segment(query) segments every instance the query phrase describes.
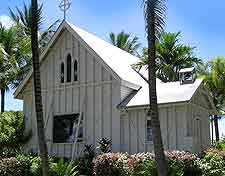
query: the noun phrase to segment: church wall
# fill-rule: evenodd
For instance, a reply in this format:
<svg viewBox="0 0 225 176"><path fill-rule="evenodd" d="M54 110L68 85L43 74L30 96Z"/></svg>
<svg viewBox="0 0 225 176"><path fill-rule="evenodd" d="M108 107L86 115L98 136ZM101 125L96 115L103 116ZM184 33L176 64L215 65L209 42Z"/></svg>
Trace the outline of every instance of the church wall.
<svg viewBox="0 0 225 176"><path fill-rule="evenodd" d="M183 150L192 151L192 137L188 137L186 134L187 129L186 128L186 120L187 104L178 104L176 105L159 106L159 114L161 129L162 137L165 150ZM132 153L130 154L141 152L153 152L153 142L146 142L146 127L147 119L151 119L147 114L147 109L135 108L131 108L123 111L121 115L121 151Z"/></svg>
<svg viewBox="0 0 225 176"><path fill-rule="evenodd" d="M71 157L72 153L72 144L53 144L53 118L55 115L76 114L84 111L84 136L85 140L77 145L75 153L79 154L83 148L84 144L92 144L96 145L98 141L101 137L107 137L112 140L112 147L113 151L120 151L120 115L119 111L116 107L120 102L120 81L116 76L111 74L101 62L99 57L77 36L72 36L68 31L64 31L60 36L54 46L50 50L41 66L42 92L44 115L44 119L46 127L46 140L48 141L49 153L54 155ZM71 53L73 62L76 58L78 62L78 82L60 83L60 65L63 61L65 65L65 82L66 80L66 57L68 53ZM36 124L34 110L31 104L34 104L34 99L31 98L32 88L32 84L29 91L25 90L24 93L24 111L26 115L30 120L31 126L34 132L36 131ZM30 142L28 149L37 150L37 139L35 134Z"/></svg>

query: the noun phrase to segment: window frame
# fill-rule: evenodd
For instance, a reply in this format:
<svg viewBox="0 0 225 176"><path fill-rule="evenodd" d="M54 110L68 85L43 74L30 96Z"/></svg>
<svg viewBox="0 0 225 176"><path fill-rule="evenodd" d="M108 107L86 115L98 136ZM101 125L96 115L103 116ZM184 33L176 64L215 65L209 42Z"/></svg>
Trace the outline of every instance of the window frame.
<svg viewBox="0 0 225 176"><path fill-rule="evenodd" d="M81 113L74 113L72 114L58 114L53 116L52 129L52 143L55 144L74 144L74 141L70 142L66 142L66 140L63 142L55 142L54 137L54 131L55 123L54 125L55 121L54 122L55 118L72 118L72 116L77 116L77 122L78 122L80 114ZM79 131L81 127L82 128L83 134L84 135L80 138L77 138L77 143L83 143L85 138L85 133L84 118L83 113L81 114L83 119L81 122L80 126ZM78 124L75 124L77 125L73 128L76 128ZM75 133L74 130L73 133ZM76 120L75 118L75 120L74 123ZM74 138L75 140L75 135Z"/></svg>
<svg viewBox="0 0 225 176"><path fill-rule="evenodd" d="M61 62L60 67L60 82L61 84L65 83L65 66L64 62ZM63 78L62 76L63 73ZM62 68L63 68L63 69L62 70Z"/></svg>
<svg viewBox="0 0 225 176"><path fill-rule="evenodd" d="M153 134L152 123L152 119L148 118L146 121L145 128L145 134L146 132L145 141L147 144L153 144ZM151 137L148 137L148 133L149 133L148 129L152 131L150 132L151 134L150 133ZM150 121L150 127L148 127L148 121ZM151 140L148 139L151 138Z"/></svg>

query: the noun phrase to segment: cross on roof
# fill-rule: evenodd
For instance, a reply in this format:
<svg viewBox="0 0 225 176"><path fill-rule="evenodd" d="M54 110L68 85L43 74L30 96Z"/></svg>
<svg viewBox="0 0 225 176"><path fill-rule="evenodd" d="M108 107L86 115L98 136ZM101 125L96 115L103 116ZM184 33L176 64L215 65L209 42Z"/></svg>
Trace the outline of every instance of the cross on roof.
<svg viewBox="0 0 225 176"><path fill-rule="evenodd" d="M69 8L70 8L72 3L71 0L62 0L60 3L59 7L61 11L62 10L64 13L64 20L66 20L66 13Z"/></svg>

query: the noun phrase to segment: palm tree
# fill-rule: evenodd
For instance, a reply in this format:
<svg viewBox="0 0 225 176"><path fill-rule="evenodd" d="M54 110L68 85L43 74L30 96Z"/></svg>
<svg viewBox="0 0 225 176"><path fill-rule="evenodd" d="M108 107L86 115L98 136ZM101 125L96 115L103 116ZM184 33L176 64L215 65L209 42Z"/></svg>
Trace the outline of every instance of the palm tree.
<svg viewBox="0 0 225 176"><path fill-rule="evenodd" d="M1 100L1 112L4 112L5 110L5 93L8 89L9 91L9 86L14 79L16 78L17 72L16 61L14 55L16 48L16 37L17 31L15 27L10 27L9 29L5 29L0 23L0 44L1 48L0 61L0 80Z"/></svg>
<svg viewBox="0 0 225 176"><path fill-rule="evenodd" d="M9 9L12 20L24 30L24 34L30 36L31 34L31 26L32 22L31 11L32 11L30 3L29 5L28 5L24 3L23 8L23 9L16 8L16 12L15 12L11 9ZM52 24L44 31L43 32L39 31L39 46L41 50L45 49L45 48L53 35L55 32L59 22L61 21L59 20L57 20ZM42 5L41 5L38 10L41 14L42 10Z"/></svg>
<svg viewBox="0 0 225 176"><path fill-rule="evenodd" d="M139 40L137 36L136 36L132 38L130 34L126 33L123 31L119 32L121 33L116 34L112 32L109 35L110 40L111 44L112 44L117 47L133 55L138 55L138 49L139 49L141 45L138 40Z"/></svg>
<svg viewBox="0 0 225 176"><path fill-rule="evenodd" d="M159 39L156 43L156 74L157 78L158 78L164 82L178 81L179 79L179 70L183 68L192 67L202 63L201 59L198 59L198 58L194 56L194 52L195 48L184 44L180 44L180 38L181 34L180 32L174 33L173 33L166 32L161 35ZM143 48L143 55L140 61L136 66L141 67L147 65L148 61L148 52L147 48Z"/></svg>
<svg viewBox="0 0 225 176"><path fill-rule="evenodd" d="M213 59L205 64L205 65L197 67L197 71L200 76L203 77L206 84L209 88L212 94L214 104L215 104L219 114L214 114L213 118L215 130L216 141L219 141L220 137L219 134L218 121L225 113L225 58L220 56L218 56Z"/></svg>
<svg viewBox="0 0 225 176"><path fill-rule="evenodd" d="M38 140L39 145L40 155L42 162L42 170L43 176L48 176L49 174L49 169L48 152L45 137L44 129L43 110L42 100L41 89L41 77L40 73L39 52L38 31L39 28L41 16L40 10L38 8L38 4L37 0L31 0L31 28L31 41L32 51L33 71L33 80L34 90L35 102L36 118L37 122Z"/></svg>
<svg viewBox="0 0 225 176"><path fill-rule="evenodd" d="M162 32L164 25L164 19L166 8L165 0L144 0L144 11L145 15L146 25L148 44L148 70L149 94L150 108L149 113L151 117L152 120L153 138L154 149L157 166L157 171L159 176L167 176L167 162L165 157L164 148L162 140L160 125L159 117L157 100L156 85L156 46L157 36Z"/></svg>

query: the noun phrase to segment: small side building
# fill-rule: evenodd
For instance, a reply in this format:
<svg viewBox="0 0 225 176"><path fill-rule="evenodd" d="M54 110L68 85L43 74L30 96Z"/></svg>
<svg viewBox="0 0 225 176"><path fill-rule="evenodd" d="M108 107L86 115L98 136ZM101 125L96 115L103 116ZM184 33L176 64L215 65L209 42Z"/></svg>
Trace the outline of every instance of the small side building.
<svg viewBox="0 0 225 176"><path fill-rule="evenodd" d="M106 137L112 140L112 152L125 152L134 153L152 151L153 147L152 139L151 118L148 114L148 85L142 77L132 69L132 65L138 61L139 59L93 35L65 21L59 27L49 44L46 50L41 54L41 77L44 117L45 131L49 153L50 155L70 157L74 154L75 156L79 156L85 144L92 144L96 146L100 138ZM185 150L197 153L210 146L210 127L209 116L214 113L215 107L211 99L210 94L201 79L197 79L190 83L184 85L179 82L163 83L157 79L157 88L159 112L162 135L165 149L170 149ZM33 130L33 136L25 148L26 151L38 152L37 129L35 114L33 80L33 74L31 70L30 72L17 89L14 94L17 99L21 99L24 103L23 108L26 120L26 130ZM78 119L82 119L80 125Z"/></svg>

